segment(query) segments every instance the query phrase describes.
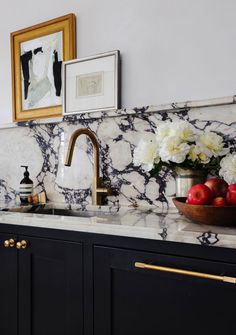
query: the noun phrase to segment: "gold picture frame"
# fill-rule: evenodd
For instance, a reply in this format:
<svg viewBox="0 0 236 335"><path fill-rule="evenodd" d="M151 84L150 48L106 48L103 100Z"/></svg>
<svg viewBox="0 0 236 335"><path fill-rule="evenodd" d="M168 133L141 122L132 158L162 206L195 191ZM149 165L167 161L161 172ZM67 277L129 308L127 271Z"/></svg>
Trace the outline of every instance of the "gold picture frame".
<svg viewBox="0 0 236 335"><path fill-rule="evenodd" d="M42 118L57 117L62 115L62 62L76 58L76 18L74 14L70 14L11 33L12 78L12 87L13 121L17 122L38 119Z"/></svg>

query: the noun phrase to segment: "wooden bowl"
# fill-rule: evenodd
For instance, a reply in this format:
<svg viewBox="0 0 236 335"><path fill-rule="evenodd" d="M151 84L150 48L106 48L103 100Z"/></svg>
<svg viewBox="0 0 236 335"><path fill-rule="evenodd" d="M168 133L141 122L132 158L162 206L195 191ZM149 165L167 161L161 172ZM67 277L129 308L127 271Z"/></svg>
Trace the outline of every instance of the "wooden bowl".
<svg viewBox="0 0 236 335"><path fill-rule="evenodd" d="M181 213L187 218L191 220L196 223L210 225L229 226L236 225L236 206L222 206L222 207L210 205L194 205L186 203L186 197L177 197L172 199L174 204Z"/></svg>

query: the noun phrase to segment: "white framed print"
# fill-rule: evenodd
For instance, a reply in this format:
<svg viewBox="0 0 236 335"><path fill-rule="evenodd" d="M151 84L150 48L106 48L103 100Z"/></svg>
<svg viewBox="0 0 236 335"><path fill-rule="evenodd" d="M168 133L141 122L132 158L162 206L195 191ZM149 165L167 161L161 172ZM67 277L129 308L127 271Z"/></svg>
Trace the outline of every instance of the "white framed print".
<svg viewBox="0 0 236 335"><path fill-rule="evenodd" d="M65 62L63 62L63 116L80 113L104 111L115 110L121 108L120 103L120 52L117 50L93 56Z"/></svg>

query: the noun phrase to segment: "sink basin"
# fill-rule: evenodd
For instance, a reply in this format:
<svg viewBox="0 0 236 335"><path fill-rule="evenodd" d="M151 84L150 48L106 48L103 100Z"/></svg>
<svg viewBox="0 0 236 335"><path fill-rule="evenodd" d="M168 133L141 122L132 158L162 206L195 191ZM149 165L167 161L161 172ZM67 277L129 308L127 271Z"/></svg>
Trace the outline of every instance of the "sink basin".
<svg viewBox="0 0 236 335"><path fill-rule="evenodd" d="M92 217L97 216L96 213L97 212L87 211L80 211L64 209L56 208L41 208L36 211L31 213L39 214L54 215L67 216L86 217Z"/></svg>
<svg viewBox="0 0 236 335"><path fill-rule="evenodd" d="M62 216L83 217L88 217L86 218L93 217L106 217L112 215L111 213L102 211L92 211L72 210L61 208L52 208L45 206L40 205L36 205L34 206L25 206L13 208L9 208L3 209L1 210L6 212L29 213L35 214L56 215Z"/></svg>

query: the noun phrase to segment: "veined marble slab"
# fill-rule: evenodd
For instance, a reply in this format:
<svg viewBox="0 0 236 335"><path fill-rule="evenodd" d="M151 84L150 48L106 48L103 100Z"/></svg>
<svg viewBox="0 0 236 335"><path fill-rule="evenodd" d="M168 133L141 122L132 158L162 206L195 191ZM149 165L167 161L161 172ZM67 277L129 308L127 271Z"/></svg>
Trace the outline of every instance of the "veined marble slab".
<svg viewBox="0 0 236 335"><path fill-rule="evenodd" d="M111 206L126 206L130 205L147 206L155 206L165 210L172 205L171 198L175 193L175 185L173 172L168 170L161 171L159 175L154 177L133 165L133 155L134 149L141 138L148 137L150 133L154 133L161 121L182 119L187 120L201 130L212 130L224 136L229 145L236 149L236 106L234 97L215 101L213 105L209 103L198 103L198 107L191 107L191 103L173 104L163 106L138 108L115 111L110 113L106 112L83 114L76 116L66 117L63 122L56 122L54 118L48 123L34 122L22 123L16 128L0 129L0 200L7 201L18 199L19 195L19 183L23 176L23 171L20 165L29 165L30 176L34 183L36 193L45 190L50 201L55 202L64 202L68 204L78 204L82 207L91 204L91 189L93 174L93 158L91 141L86 137L82 135L77 141L71 167L65 167L64 162L69 140L73 132L79 128L88 128L96 134L100 147L100 173L108 187L112 187L114 195L107 198L107 203Z"/></svg>
<svg viewBox="0 0 236 335"><path fill-rule="evenodd" d="M0 223L7 224L54 229L101 234L130 237L186 243L208 246L212 246L230 248L236 249L236 227L228 227L208 226L193 224L178 213L176 209L163 210L151 207L133 208L122 207L116 211L111 207L89 207L88 210L96 210L95 213L102 212L92 217L71 217L52 215L25 213L13 213L0 211ZM63 204L57 205L61 208Z"/></svg>

